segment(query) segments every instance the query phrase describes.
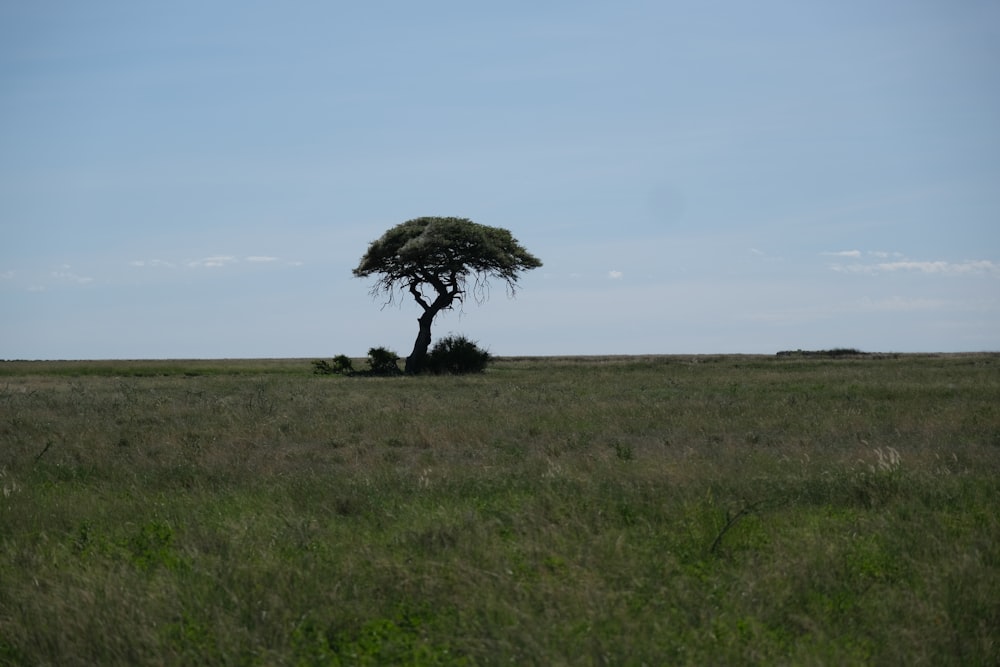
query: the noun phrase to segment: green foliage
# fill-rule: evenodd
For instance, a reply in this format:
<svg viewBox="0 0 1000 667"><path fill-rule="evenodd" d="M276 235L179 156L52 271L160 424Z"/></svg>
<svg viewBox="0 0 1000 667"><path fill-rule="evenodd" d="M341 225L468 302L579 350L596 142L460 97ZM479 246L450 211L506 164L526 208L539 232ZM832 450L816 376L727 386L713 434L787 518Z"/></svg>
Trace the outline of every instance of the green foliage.
<svg viewBox="0 0 1000 667"><path fill-rule="evenodd" d="M158 566L162 566L172 569L182 569L187 565L175 552L173 547L175 538L173 530L167 523L159 521L153 521L139 527L138 531L129 536L124 542L124 546L128 550L131 562L141 569L148 569Z"/></svg>
<svg viewBox="0 0 1000 667"><path fill-rule="evenodd" d="M179 663L194 664L218 664L224 662L224 656L220 654L214 629L209 621L198 617L194 613L184 612L178 621L165 624L161 632L162 642L168 647L170 652L177 656Z"/></svg>
<svg viewBox="0 0 1000 667"><path fill-rule="evenodd" d="M356 277L381 276L372 290L391 294L395 286L413 290L423 285L461 297L468 277L475 276L482 280L491 275L500 278L513 290L521 272L541 266L541 261L521 246L508 230L475 223L465 218L445 217L421 217L396 225L372 243L353 272Z"/></svg>
<svg viewBox="0 0 1000 667"><path fill-rule="evenodd" d="M492 357L489 352L478 347L477 343L461 335L452 335L441 339L434 345L428 356L425 370L437 374L450 374L455 375L484 372Z"/></svg>
<svg viewBox="0 0 1000 667"><path fill-rule="evenodd" d="M292 633L293 649L299 661L306 664L376 666L387 665L408 665L416 667L454 666L469 664L468 660L452 652L446 643L438 643L427 638L428 632L421 618L402 614L399 618L377 618L366 621L360 628L337 631L323 628L321 624L310 618L303 620Z"/></svg>

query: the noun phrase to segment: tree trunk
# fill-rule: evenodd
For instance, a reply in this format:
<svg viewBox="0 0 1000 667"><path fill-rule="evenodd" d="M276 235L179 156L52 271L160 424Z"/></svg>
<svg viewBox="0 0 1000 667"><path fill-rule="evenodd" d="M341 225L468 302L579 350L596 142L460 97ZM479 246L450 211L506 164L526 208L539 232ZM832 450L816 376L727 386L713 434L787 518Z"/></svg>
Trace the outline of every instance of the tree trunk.
<svg viewBox="0 0 1000 667"><path fill-rule="evenodd" d="M412 352L406 359L405 368L405 374L418 374L425 368L427 354L431 341L431 327L434 319L438 313L450 307L457 295L461 293L456 277L453 273L448 283L444 282L436 276L432 276L426 281L433 285L437 293L435 300L428 304L420 294L419 287L415 284L411 284L410 290L419 304L424 308L423 314L418 318L419 330Z"/></svg>
<svg viewBox="0 0 1000 667"><path fill-rule="evenodd" d="M417 374L423 370L426 360L427 354L431 341L431 328L432 322L437 311L429 308L418 320L419 326L419 332L414 345L412 352L407 358L405 364L405 374Z"/></svg>

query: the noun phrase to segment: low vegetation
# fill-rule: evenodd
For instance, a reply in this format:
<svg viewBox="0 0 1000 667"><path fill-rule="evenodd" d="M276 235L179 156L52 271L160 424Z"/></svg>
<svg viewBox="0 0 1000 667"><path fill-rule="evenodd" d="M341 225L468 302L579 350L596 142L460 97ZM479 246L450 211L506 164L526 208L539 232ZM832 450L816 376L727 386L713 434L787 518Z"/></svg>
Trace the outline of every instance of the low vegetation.
<svg viewBox="0 0 1000 667"><path fill-rule="evenodd" d="M332 363L325 360L317 360L312 362L313 372L320 375L364 376L396 376L402 373L399 364L399 355L385 347L374 347L369 350L367 361L368 368L364 370L355 370L352 358L342 354L333 358Z"/></svg>
<svg viewBox="0 0 1000 667"><path fill-rule="evenodd" d="M1000 355L498 358L482 374L378 377L315 376L308 361L0 363L0 665L78 664L361 665L885 664L994 665L1000 653Z"/></svg>
<svg viewBox="0 0 1000 667"><path fill-rule="evenodd" d="M461 335L449 335L439 340L426 356L419 373L459 375L484 372L492 358L489 352L480 348L478 344ZM354 369L353 360L345 355L337 355L332 361L318 360L312 362L314 373L323 375L364 376L395 376L401 374L399 363L400 357L394 352L384 347L370 348L367 360L368 369L359 371Z"/></svg>
<svg viewBox="0 0 1000 667"><path fill-rule="evenodd" d="M828 357L832 358L845 357L855 357L868 356L870 353L863 352L855 348L835 348L823 350L801 350L803 349L779 351L776 356L783 357Z"/></svg>

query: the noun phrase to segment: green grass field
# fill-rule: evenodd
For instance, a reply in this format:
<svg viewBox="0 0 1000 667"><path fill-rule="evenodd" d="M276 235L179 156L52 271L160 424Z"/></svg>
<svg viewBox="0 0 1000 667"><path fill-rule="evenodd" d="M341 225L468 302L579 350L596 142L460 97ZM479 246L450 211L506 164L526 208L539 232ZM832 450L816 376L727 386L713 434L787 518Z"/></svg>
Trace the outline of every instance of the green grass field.
<svg viewBox="0 0 1000 667"><path fill-rule="evenodd" d="M995 665L1000 663L1000 354L837 358L733 356L500 359L482 376L357 378L312 375L310 361L4 362L0 371L0 665L453 665L846 665Z"/></svg>

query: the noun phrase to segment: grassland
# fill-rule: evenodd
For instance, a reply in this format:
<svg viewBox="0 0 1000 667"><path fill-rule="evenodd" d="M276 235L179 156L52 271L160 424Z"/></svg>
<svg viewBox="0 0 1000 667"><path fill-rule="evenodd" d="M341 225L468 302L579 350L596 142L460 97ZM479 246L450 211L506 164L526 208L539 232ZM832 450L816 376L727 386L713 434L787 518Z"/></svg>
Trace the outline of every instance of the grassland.
<svg viewBox="0 0 1000 667"><path fill-rule="evenodd" d="M312 375L309 361L0 363L0 664L437 665L662 665L795 664L997 665L1000 657L1000 354L825 359L739 356L500 359L482 376L349 378Z"/></svg>

